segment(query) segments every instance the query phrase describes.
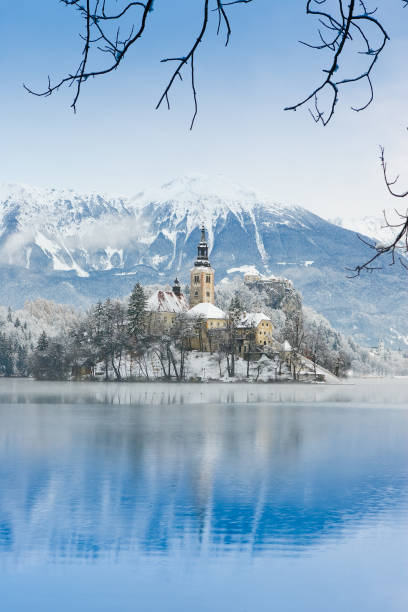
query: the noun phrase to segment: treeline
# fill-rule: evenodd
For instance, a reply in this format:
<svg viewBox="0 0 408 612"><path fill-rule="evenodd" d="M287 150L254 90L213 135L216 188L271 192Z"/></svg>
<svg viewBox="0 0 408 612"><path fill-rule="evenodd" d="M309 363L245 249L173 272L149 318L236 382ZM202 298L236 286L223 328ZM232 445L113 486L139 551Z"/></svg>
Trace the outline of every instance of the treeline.
<svg viewBox="0 0 408 612"><path fill-rule="evenodd" d="M97 367L103 367L106 379L109 379L112 371L117 380L122 380L122 362L128 354L137 355L144 350L148 341L146 330L146 297L142 286L138 283L134 288L127 302L108 299L103 302L99 302L84 316L80 317L67 333L53 338L48 337L46 333L42 333L30 357L30 370L35 379L62 380L71 376L78 378L85 374L95 376Z"/></svg>

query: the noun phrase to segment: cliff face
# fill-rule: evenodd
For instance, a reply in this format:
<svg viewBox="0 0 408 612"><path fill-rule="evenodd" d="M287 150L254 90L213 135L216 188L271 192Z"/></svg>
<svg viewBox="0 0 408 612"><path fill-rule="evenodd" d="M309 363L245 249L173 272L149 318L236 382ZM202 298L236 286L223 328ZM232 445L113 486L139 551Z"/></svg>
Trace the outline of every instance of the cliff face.
<svg viewBox="0 0 408 612"><path fill-rule="evenodd" d="M289 315L296 311L300 312L302 308L302 298L300 293L294 289L293 284L290 280L282 278L272 277L250 276L246 275L244 278L244 283L254 294L258 294L268 307L277 310L282 310L285 314Z"/></svg>

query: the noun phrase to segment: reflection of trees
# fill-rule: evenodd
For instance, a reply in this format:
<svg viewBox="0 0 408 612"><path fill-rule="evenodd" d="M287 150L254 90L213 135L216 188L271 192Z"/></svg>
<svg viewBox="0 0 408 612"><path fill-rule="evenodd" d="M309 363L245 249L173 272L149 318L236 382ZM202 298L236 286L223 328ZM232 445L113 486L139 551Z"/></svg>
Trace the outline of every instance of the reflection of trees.
<svg viewBox="0 0 408 612"><path fill-rule="evenodd" d="M0 552L18 558L91 559L107 556L111 558L153 553L168 554L176 548L186 548L197 552L203 548L225 552L244 548L253 554L282 548L291 553L341 535L347 529L393 510L406 500L407 474L402 470L407 461L406 425L397 412L341 411L288 406L168 405L160 406L70 406L20 407L12 412L1 409L0 414Z"/></svg>

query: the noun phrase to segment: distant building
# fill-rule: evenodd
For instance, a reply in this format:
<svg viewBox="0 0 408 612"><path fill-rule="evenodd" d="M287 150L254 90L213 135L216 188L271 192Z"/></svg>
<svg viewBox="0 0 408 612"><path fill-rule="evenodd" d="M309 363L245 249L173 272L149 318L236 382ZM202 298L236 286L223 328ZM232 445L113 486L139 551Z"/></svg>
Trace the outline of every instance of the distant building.
<svg viewBox="0 0 408 612"><path fill-rule="evenodd" d="M155 334L167 332L172 327L175 317L179 314L187 311L189 307L186 299L181 290L180 283L176 277L172 290L158 290L148 299L146 308L148 312L148 331Z"/></svg>
<svg viewBox="0 0 408 612"><path fill-rule="evenodd" d="M267 276L255 271L251 273L246 273L244 276L244 283L248 285L255 284L261 284L264 286L269 286L273 287L279 285L283 285L288 291L293 289L293 283L288 279L281 277L277 277L273 275Z"/></svg>
<svg viewBox="0 0 408 612"><path fill-rule="evenodd" d="M374 347L371 348L371 353L372 355L380 358L385 359L386 355L385 344L383 339L379 339L378 344L378 346Z"/></svg>
<svg viewBox="0 0 408 612"><path fill-rule="evenodd" d="M302 308L302 302L300 294L294 288L292 281L282 277L277 277L273 275L267 276L255 271L244 275L244 284L255 294L262 295L268 306L275 309L282 309L286 314L290 314L294 312L300 312Z"/></svg>
<svg viewBox="0 0 408 612"><path fill-rule="evenodd" d="M201 232L201 239L198 248L197 258L191 271L190 276L190 307L193 307L201 303L207 303L214 304L214 271L208 259L208 245L206 239L204 224L202 225Z"/></svg>

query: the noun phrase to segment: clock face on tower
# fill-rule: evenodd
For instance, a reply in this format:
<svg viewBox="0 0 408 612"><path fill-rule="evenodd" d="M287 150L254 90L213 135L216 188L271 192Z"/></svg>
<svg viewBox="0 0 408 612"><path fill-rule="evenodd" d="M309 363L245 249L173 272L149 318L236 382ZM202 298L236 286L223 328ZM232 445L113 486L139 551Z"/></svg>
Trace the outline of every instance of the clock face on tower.
<svg viewBox="0 0 408 612"><path fill-rule="evenodd" d="M214 271L212 268L208 258L208 247L204 225L201 227L201 238L197 248L197 258L191 271L190 298L190 306L192 307L200 303L210 303L214 304Z"/></svg>

